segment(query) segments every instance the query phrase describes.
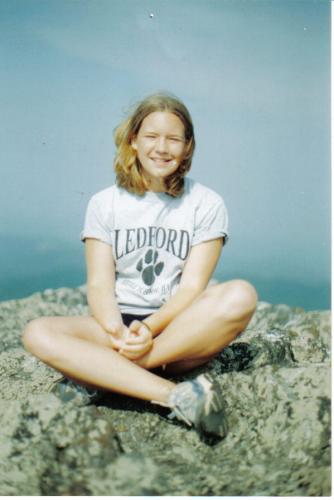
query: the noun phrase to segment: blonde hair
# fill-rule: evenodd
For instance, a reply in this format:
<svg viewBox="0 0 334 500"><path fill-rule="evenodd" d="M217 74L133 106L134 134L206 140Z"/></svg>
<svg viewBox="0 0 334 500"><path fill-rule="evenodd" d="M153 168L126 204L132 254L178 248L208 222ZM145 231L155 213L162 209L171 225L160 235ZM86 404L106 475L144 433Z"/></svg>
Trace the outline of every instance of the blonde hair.
<svg viewBox="0 0 334 500"><path fill-rule="evenodd" d="M143 174L142 169L135 150L132 146L132 142L138 133L144 119L150 114L154 112L169 112L174 114L182 121L185 131L185 152L183 160L176 171L172 174L164 179L165 189L166 193L174 197L180 196L183 192L184 188L184 177L190 169L195 146L195 140L192 120L189 112L184 104L177 98L171 94L167 93L158 93L149 96L144 99L134 108L132 112L114 131L114 138L116 146L116 153L114 163L117 185L127 190L136 194L142 195L148 190L148 186Z"/></svg>

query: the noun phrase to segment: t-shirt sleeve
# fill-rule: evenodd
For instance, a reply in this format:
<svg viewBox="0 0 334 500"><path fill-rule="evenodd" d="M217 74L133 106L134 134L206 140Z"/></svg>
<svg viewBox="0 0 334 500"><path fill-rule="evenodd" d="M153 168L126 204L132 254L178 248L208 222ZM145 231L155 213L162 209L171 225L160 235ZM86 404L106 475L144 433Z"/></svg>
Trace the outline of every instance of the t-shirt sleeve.
<svg viewBox="0 0 334 500"><path fill-rule="evenodd" d="M224 239L224 243L225 245L229 237L228 232L228 215L226 207L222 198L217 198L213 200L204 197L196 212L195 223L192 245L195 245L207 241L223 237Z"/></svg>
<svg viewBox="0 0 334 500"><path fill-rule="evenodd" d="M84 227L81 233L81 240L84 242L86 238L94 238L111 245L111 231L107 224L105 220L105 216L102 212L100 204L98 199L94 195L89 202L86 212Z"/></svg>

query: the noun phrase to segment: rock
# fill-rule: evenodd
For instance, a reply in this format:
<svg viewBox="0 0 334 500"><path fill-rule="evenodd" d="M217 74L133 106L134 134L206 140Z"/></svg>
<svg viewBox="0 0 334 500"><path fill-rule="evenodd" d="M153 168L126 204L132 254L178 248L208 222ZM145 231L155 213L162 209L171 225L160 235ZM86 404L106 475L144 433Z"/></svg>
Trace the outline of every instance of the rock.
<svg viewBox="0 0 334 500"><path fill-rule="evenodd" d="M0 475L1 495L49 495L51 491L53 495L88 495L93 494L89 487L89 479L96 480L97 475L102 479L105 470L121 451L117 436L109 420L101 416L98 408L90 407L83 409L67 404L65 412L61 401L51 394L29 396L24 400L0 400L1 414L0 421L2 430L1 471Z"/></svg>
<svg viewBox="0 0 334 500"><path fill-rule="evenodd" d="M175 380L184 380L207 370L216 377L224 393L230 432L224 440L201 436L181 423L167 420L165 409L145 402L110 393L96 406L79 407L73 402L63 403L49 391L50 384L59 378L59 374L26 352L21 345L21 331L29 320L45 315L79 315L88 313L84 287L76 289L47 290L24 299L0 303L0 415L1 436L0 459L0 495L112 495L265 496L329 496L330 490L330 316L328 311L305 312L301 309L261 302L246 331L207 365Z"/></svg>

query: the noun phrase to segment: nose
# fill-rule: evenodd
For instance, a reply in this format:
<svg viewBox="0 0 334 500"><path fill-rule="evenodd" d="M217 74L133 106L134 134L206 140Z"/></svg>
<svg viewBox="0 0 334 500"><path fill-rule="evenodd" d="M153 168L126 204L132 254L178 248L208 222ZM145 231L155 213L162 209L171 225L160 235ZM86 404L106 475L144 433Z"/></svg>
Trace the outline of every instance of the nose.
<svg viewBox="0 0 334 500"><path fill-rule="evenodd" d="M164 137L160 137L158 138L157 138L155 146L156 152L161 153L166 153L168 149L167 144L167 142L165 138Z"/></svg>

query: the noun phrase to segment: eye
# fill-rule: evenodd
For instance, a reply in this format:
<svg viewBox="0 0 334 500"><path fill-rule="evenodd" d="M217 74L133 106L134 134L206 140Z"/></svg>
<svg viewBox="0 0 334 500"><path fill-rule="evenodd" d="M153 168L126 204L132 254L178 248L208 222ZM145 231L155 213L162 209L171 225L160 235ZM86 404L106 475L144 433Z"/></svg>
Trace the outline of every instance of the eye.
<svg viewBox="0 0 334 500"><path fill-rule="evenodd" d="M181 138L176 137L172 137L168 139L174 143L178 143L183 142Z"/></svg>

